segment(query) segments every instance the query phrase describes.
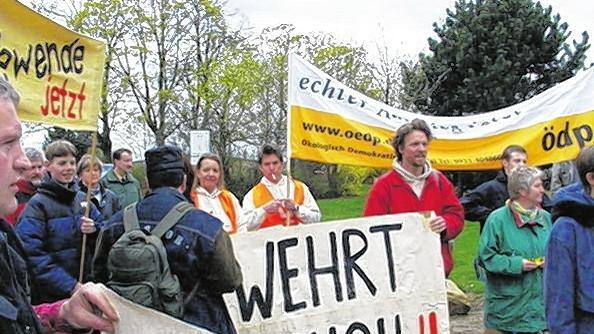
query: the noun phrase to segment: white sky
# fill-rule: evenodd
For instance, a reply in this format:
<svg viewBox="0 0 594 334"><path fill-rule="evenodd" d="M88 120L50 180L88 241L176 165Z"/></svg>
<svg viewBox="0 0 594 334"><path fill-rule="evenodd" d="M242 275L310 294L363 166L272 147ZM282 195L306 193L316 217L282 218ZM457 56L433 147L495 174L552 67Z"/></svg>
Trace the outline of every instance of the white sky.
<svg viewBox="0 0 594 334"><path fill-rule="evenodd" d="M432 23L437 22L441 25L446 16L446 8L454 8L455 0L292 0L227 0L227 11L236 12L235 23L244 20L244 26L252 27L255 34L264 28L275 26L282 23L289 23L294 25L298 33L322 32L331 34L340 40L357 46L363 44L372 55L376 52L378 46L388 45L391 56L408 55L416 56L420 51L427 51L427 38L433 35ZM581 41L581 34L585 29L589 33L591 43L594 38L594 20L591 15L594 11L594 2L582 0L542 0L541 4L553 6L553 13L559 13L563 21L567 22L572 33L570 37ZM586 63L594 62L594 51L591 46Z"/></svg>

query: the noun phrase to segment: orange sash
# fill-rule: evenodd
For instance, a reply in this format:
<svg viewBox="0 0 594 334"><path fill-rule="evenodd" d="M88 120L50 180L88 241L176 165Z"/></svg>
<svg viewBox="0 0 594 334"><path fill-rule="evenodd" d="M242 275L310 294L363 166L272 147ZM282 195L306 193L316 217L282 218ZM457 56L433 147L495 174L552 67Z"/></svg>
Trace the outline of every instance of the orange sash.
<svg viewBox="0 0 594 334"><path fill-rule="evenodd" d="M275 199L274 198L266 186L259 182L253 189L253 202L255 207L258 208ZM286 221L286 216L282 215L279 213L267 213L263 221L260 226L260 228L264 228L279 225L284 225ZM302 205L304 202L304 186L302 182L293 180L295 186L294 191L294 200L298 205ZM290 221L290 225L296 225L300 223L299 217L293 215Z"/></svg>
<svg viewBox="0 0 594 334"><path fill-rule="evenodd" d="M226 190L222 190L218 196L218 198L226 215L228 216L231 222L231 230L227 231L229 234L233 234L237 232L238 227L236 214L235 209L233 203L232 194ZM197 193L194 188L191 193L191 197L194 204L196 208L199 208L199 197Z"/></svg>

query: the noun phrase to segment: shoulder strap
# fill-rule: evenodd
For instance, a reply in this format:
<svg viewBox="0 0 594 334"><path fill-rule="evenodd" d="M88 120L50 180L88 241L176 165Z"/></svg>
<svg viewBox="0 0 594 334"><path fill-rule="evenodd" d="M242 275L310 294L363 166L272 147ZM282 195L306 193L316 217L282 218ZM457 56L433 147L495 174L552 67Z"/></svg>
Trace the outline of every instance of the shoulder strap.
<svg viewBox="0 0 594 334"><path fill-rule="evenodd" d="M182 201L174 206L165 216L155 228L151 232L151 234L159 238L160 238L180 220L186 213L195 208L192 204L188 202Z"/></svg>
<svg viewBox="0 0 594 334"><path fill-rule="evenodd" d="M140 229L140 227L136 209L136 203L137 202L130 204L125 208L123 212L123 216L124 230L127 232L131 230Z"/></svg>

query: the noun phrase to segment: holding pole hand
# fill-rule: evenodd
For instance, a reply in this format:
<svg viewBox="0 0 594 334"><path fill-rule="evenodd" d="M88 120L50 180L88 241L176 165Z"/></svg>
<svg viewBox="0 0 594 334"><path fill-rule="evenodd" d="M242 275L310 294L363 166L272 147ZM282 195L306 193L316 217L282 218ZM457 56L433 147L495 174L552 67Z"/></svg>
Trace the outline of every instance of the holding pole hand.
<svg viewBox="0 0 594 334"><path fill-rule="evenodd" d="M86 217L82 216L80 220L80 229L83 234L91 234L97 231L95 223L91 218Z"/></svg>

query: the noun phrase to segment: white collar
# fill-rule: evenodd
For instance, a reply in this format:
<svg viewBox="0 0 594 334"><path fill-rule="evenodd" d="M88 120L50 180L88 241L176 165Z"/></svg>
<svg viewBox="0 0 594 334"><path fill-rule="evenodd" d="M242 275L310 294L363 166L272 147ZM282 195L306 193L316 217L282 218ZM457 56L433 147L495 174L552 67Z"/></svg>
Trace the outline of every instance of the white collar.
<svg viewBox="0 0 594 334"><path fill-rule="evenodd" d="M266 186L269 187L278 187L286 184L286 179L288 178L284 175L281 175L281 179L277 183L273 183L265 177L262 177L261 181L260 182Z"/></svg>
<svg viewBox="0 0 594 334"><path fill-rule="evenodd" d="M216 199L221 192L221 190L217 188L211 193L210 193L204 188L200 186L199 185L196 189L197 193L206 197Z"/></svg>

